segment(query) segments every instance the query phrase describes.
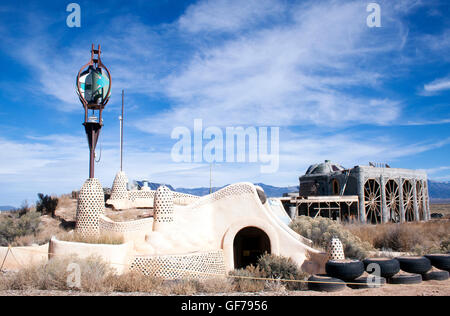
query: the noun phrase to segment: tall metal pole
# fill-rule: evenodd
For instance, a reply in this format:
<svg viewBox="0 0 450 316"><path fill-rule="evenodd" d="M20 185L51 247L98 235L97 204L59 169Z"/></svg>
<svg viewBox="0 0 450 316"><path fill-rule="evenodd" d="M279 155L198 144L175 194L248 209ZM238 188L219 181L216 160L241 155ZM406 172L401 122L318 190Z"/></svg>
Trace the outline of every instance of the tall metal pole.
<svg viewBox="0 0 450 316"><path fill-rule="evenodd" d="M123 128L124 110L124 90L122 90L122 108L120 120L120 171L123 171Z"/></svg>
<svg viewBox="0 0 450 316"><path fill-rule="evenodd" d="M211 195L212 191L212 164L210 164L210 192L209 192Z"/></svg>

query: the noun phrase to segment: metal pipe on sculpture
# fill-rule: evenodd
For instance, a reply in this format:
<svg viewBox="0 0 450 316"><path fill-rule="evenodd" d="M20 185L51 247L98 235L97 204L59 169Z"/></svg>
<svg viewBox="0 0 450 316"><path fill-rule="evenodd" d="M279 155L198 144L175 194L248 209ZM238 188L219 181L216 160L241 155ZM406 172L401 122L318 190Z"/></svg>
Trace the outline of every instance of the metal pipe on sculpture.
<svg viewBox="0 0 450 316"><path fill-rule="evenodd" d="M120 119L120 171L123 171L123 132L124 108L124 90L122 90L122 109Z"/></svg>

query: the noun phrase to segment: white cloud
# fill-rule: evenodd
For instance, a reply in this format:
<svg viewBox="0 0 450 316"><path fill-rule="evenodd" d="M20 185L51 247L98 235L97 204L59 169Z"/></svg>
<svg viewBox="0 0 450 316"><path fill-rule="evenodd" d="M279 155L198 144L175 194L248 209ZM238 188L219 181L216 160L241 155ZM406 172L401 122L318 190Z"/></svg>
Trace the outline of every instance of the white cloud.
<svg viewBox="0 0 450 316"><path fill-rule="evenodd" d="M442 91L449 90L450 90L450 77L445 77L447 78L443 78L437 79L429 83L424 85L423 92L423 94L427 94L430 95L438 93Z"/></svg>
<svg viewBox="0 0 450 316"><path fill-rule="evenodd" d="M445 171L450 170L450 166L439 166L441 167L430 168L425 170L427 173L432 175L437 174L442 174L442 171Z"/></svg>
<svg viewBox="0 0 450 316"><path fill-rule="evenodd" d="M248 0L244 1L238 0L205 0L188 7L185 13L179 18L178 23L181 30L185 30L189 32L232 32L252 26L263 21L268 18L281 14L285 8L280 1L274 0Z"/></svg>
<svg viewBox="0 0 450 316"><path fill-rule="evenodd" d="M390 41L382 36L366 38L368 29L365 25L365 7L359 3L315 2L306 6L288 8L294 23L279 23L269 28L246 32L226 41L219 41L214 45L199 46L197 54L178 71L174 72L163 81L167 94L174 102L172 107L143 120L136 125L142 131L167 134L175 126L184 126L191 123L195 118L200 118L215 126L258 125L284 126L309 124L339 126L358 124L387 124L396 120L400 113L401 105L398 101L384 98L357 96L351 88L355 87L378 88L385 74L377 59L378 54L396 49L402 40L402 34ZM364 67L354 66L363 62Z"/></svg>

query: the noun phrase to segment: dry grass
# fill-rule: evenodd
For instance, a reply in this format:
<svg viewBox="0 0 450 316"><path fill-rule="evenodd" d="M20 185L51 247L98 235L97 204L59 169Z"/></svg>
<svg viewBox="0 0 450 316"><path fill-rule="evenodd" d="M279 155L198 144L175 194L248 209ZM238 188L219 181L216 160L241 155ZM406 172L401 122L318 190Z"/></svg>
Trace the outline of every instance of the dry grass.
<svg viewBox="0 0 450 316"><path fill-rule="evenodd" d="M111 233L103 233L98 236L83 236L72 232L66 233L58 235L57 238L62 241L73 242L93 244L99 244L118 245L123 244L124 240L123 236Z"/></svg>
<svg viewBox="0 0 450 316"><path fill-rule="evenodd" d="M242 292L262 292L265 288L266 282L262 280L256 280L250 278L263 278L264 274L259 267L250 266L245 269L234 270L229 274L234 276L238 276L238 278L232 278L232 284L235 291Z"/></svg>
<svg viewBox="0 0 450 316"><path fill-rule="evenodd" d="M75 263L80 267L81 274L80 275L81 286L80 290L87 292L107 292L111 290L104 282L106 276L112 274L111 270L107 265L97 258L79 259L75 257L69 257L62 259L52 259L47 262L29 267L21 270L16 273L7 275L0 275L0 290L73 290L67 282L68 278L73 271L68 269L69 265Z"/></svg>
<svg viewBox="0 0 450 316"><path fill-rule="evenodd" d="M22 213L21 211L12 212L4 216L0 217L0 245L3 246L13 245L16 239L24 237L29 235L34 236L40 232L41 228L41 217L39 213L29 211L29 209L25 209Z"/></svg>
<svg viewBox="0 0 450 316"><path fill-rule="evenodd" d="M380 250L387 250L403 252L409 252L421 255L428 253L445 253L449 251L450 237L450 220L433 220L426 222L416 222L397 224L392 223L376 225L348 225L345 227L362 240L368 242L376 248Z"/></svg>
<svg viewBox="0 0 450 316"><path fill-rule="evenodd" d="M95 292L106 293L116 292L127 293L149 293L161 295L191 295L201 293L227 293L235 291L231 281L225 278L213 279L203 281L189 280L184 280L164 281L160 279L148 276L135 272L131 272L121 275L116 275L104 262L97 258L79 259L75 257L71 257L66 259L54 258L45 263L32 266L21 270L16 273L0 274L0 291L29 291L34 290ZM74 280L71 276L72 270L68 269L69 265L74 263L78 264L80 268L81 283L79 288L69 286L67 280Z"/></svg>
<svg viewBox="0 0 450 316"><path fill-rule="evenodd" d="M136 272L131 272L121 275L117 275L102 261L98 258L79 259L75 257L54 258L45 263L23 269L16 273L0 274L0 291L18 290L23 291L43 290L52 291L73 291L107 293L149 293L157 295L172 295L221 294L245 292L282 291L286 291L286 286L281 282L229 277L223 277L201 281L193 280L180 280L166 281ZM236 270L229 274L233 276L251 277L258 277L265 278L269 276L263 271L258 267L251 266L244 270ZM73 263L80 265L81 279L80 288L70 287L67 282L68 278L73 271L67 268Z"/></svg>
<svg viewBox="0 0 450 316"><path fill-rule="evenodd" d="M112 288L116 292L154 292L161 288L163 280L156 278L150 277L146 277L139 273L135 272L131 272L118 276L113 274L109 275L105 278L105 284L107 288Z"/></svg>
<svg viewBox="0 0 450 316"><path fill-rule="evenodd" d="M152 217L153 215L153 209L141 208L136 208L125 210L119 210L121 211L114 210L110 208L106 208L105 210L106 214L107 217L114 221L119 222L132 221L145 218Z"/></svg>
<svg viewBox="0 0 450 316"><path fill-rule="evenodd" d="M76 213L77 201L76 199L72 199L72 195L67 194L59 196L58 199L58 204L56 210L56 216L67 221L75 221L76 217Z"/></svg>
<svg viewBox="0 0 450 316"><path fill-rule="evenodd" d="M53 236L57 236L65 234L67 231L60 226L60 221L56 219L51 218L51 216L46 215L41 217L41 222L39 226L39 230L34 234L30 234L16 238L11 244L14 248L15 247L38 245L42 245L48 243Z"/></svg>
<svg viewBox="0 0 450 316"><path fill-rule="evenodd" d="M131 292L151 293L163 295L191 295L199 293L227 293L234 290L230 281L225 278L211 279L202 281L190 280L179 280L167 281L149 276L145 276L137 272L130 272L119 276L109 275L105 280L105 284L107 288L111 288L116 292L133 293Z"/></svg>

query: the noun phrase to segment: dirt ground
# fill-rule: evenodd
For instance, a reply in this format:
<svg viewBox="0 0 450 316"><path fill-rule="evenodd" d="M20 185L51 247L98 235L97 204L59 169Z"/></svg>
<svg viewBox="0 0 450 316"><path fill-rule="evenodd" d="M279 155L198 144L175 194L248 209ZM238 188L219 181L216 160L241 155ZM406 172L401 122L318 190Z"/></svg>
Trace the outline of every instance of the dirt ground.
<svg viewBox="0 0 450 316"><path fill-rule="evenodd" d="M438 203L434 204L430 204L430 212L431 214L435 213L439 213L442 214L447 217L450 217L450 203Z"/></svg>
<svg viewBox="0 0 450 316"><path fill-rule="evenodd" d="M396 285L388 284L380 288L374 289L366 289L356 290L347 288L339 292L328 293L326 292L304 291L273 291L250 293L245 293L237 292L233 293L197 294L196 296L258 296L450 296L450 280L445 281L429 281L414 285ZM51 291L30 290L26 291L0 291L0 296L161 296L153 293L122 293L118 292L106 293L92 293L72 291Z"/></svg>

